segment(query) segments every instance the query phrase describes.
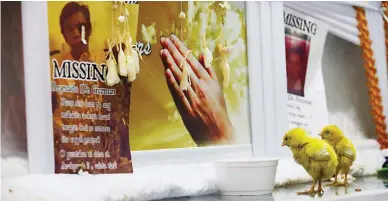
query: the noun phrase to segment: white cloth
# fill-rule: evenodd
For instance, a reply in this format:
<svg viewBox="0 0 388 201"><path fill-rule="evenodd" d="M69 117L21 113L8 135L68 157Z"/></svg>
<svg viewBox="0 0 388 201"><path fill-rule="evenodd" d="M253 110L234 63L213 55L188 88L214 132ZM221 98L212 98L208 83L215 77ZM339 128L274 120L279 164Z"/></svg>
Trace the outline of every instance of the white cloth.
<svg viewBox="0 0 388 201"><path fill-rule="evenodd" d="M141 201L175 197L209 195L218 191L215 181L215 172L211 163L198 164L173 165L155 166L135 169L133 174L101 175L67 175L63 174L59 175L27 175L27 161L20 158L11 158L6 160L2 160L3 171L2 178L2 201L38 201L66 201L70 200L77 201L96 201L105 200L109 201L124 200L134 200ZM292 184L310 182L311 178L301 166L296 164L292 159L281 159L279 161L275 184L276 187ZM367 176L374 175L381 164L381 160L376 160L380 155L380 151L374 151L361 153L351 170L352 176Z"/></svg>
<svg viewBox="0 0 388 201"><path fill-rule="evenodd" d="M151 200L174 197L207 195L215 193L217 190L215 186L214 171L211 164L186 165L176 165L154 166L139 169L135 169L136 174L94 175L68 175L64 174L50 175L28 175L2 178L2 200L5 201L38 201L66 201L70 200L77 201L94 201L105 200L109 201L118 200L135 200L140 201Z"/></svg>

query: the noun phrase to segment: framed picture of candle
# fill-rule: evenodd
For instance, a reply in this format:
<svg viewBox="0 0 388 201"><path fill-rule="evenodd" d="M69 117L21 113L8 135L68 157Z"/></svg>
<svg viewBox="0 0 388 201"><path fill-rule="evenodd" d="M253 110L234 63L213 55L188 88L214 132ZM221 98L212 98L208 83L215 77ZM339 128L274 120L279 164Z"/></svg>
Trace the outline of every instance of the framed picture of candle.
<svg viewBox="0 0 388 201"><path fill-rule="evenodd" d="M24 49L40 48L25 56L26 81L27 117L29 144L30 168L33 172L55 172L72 173L81 167L92 173L132 172L132 167L173 163L211 162L220 159L248 157L263 157L271 155L271 148L276 141L271 142L271 133L282 131L288 126L280 107L274 112L269 110L284 101L274 98L284 89L275 84L280 79L270 80L277 73L285 73L283 60L271 56L276 52L284 53L284 33L281 18L274 18L271 13L282 13L282 3L232 2L217 3L207 2L63 2L33 3L23 2L23 18L27 23L22 26L29 34L24 34ZM39 21L39 30L47 32L48 38L35 33L37 28L28 25ZM83 165L81 157L94 159ZM34 88L41 88L40 92L28 93ZM282 37L283 42L271 43ZM70 9L64 9L69 5L74 7ZM161 8L167 12L158 12ZM275 124L276 119L282 120Z"/></svg>

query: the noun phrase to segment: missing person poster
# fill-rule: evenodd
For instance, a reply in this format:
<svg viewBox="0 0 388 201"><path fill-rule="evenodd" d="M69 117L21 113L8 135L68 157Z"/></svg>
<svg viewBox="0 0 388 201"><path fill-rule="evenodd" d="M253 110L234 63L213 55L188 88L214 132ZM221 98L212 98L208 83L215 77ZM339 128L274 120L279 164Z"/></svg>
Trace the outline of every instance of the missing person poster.
<svg viewBox="0 0 388 201"><path fill-rule="evenodd" d="M106 40L111 37L112 23L112 2L48 2L48 15L50 50L50 65L52 93L52 102L54 137L55 163L55 173L76 173L81 169L90 173L129 173L133 172L129 141L129 126L131 83L123 79L119 84L108 87L106 74L107 70L106 53L108 46ZM138 5L128 5L127 9L132 14L128 29L137 30ZM131 38L136 39L136 31L132 31Z"/></svg>
<svg viewBox="0 0 388 201"><path fill-rule="evenodd" d="M324 46L327 33L327 25L315 19L286 7L284 9L285 39L287 81L289 124L289 128L300 127L306 128L313 135L317 134L328 122L328 114L326 102L326 98L322 72L322 59Z"/></svg>
<svg viewBox="0 0 388 201"><path fill-rule="evenodd" d="M50 48L50 67L51 75L54 124L56 173L74 173L79 166L92 173L132 172L132 163L130 151L250 144L250 128L245 10L244 2L190 2L169 1L165 2L139 1L125 1L126 6L121 2L48 2L48 13ZM122 26L126 32L117 33L117 28Z"/></svg>

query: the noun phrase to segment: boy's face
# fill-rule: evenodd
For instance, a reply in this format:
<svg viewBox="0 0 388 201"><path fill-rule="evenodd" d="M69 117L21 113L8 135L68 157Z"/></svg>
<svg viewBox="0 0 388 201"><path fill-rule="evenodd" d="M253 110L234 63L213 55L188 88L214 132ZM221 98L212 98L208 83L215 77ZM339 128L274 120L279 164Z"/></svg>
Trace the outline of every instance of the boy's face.
<svg viewBox="0 0 388 201"><path fill-rule="evenodd" d="M301 67L301 58L300 54L294 52L290 52L288 56L287 57L286 65L287 71L287 77L290 79L294 80L299 79Z"/></svg>
<svg viewBox="0 0 388 201"><path fill-rule="evenodd" d="M66 41L70 47L74 47L74 46L82 44L81 39L81 31L80 26L82 25L86 26L86 21L85 17L82 12L76 12L65 20L64 25L63 34ZM88 34L85 34L85 38L88 42L89 35L88 37Z"/></svg>

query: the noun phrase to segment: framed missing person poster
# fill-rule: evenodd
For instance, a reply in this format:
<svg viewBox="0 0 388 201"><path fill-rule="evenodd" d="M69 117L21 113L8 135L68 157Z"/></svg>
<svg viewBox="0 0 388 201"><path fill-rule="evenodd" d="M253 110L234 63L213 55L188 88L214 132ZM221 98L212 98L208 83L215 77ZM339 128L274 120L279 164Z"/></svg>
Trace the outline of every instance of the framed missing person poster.
<svg viewBox="0 0 388 201"><path fill-rule="evenodd" d="M27 117L30 166L31 173L46 172L73 173L81 166L94 174L103 173L132 172L132 167L173 163L212 162L219 159L269 156L272 138L271 133L284 132L287 128L285 110L279 107L273 112L276 104L286 106L285 101L277 98L285 88L280 88L274 83L285 79L280 78L266 82L269 77L273 77L276 72L284 75L284 43L275 41L284 38L282 19L282 3L273 2L226 2L219 4L208 2L134 2L116 6L111 2L47 2L36 3L23 2L23 34L25 55ZM120 51L126 52L126 46L137 55L138 63L135 79L129 79L130 67L126 68L128 75L120 68L119 59ZM115 32L115 26L124 26L121 21L126 22L127 17L130 32L119 38ZM113 59L117 68L110 68L109 59ZM124 14L115 16L115 9L122 9ZM275 124L275 119L284 119L279 124ZM73 70L66 74L66 66ZM161 14L157 9L166 9ZM107 43L107 39L112 39L113 43ZM271 57L278 54L279 58Z"/></svg>

